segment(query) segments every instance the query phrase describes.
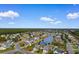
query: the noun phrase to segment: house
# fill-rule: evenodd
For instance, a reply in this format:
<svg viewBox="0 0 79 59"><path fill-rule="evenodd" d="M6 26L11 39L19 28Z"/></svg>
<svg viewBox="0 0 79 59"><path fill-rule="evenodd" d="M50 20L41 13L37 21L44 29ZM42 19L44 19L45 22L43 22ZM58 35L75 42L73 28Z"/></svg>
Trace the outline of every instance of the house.
<svg viewBox="0 0 79 59"><path fill-rule="evenodd" d="M53 50L54 52L52 53L57 54L64 54L64 51L60 49L56 46Z"/></svg>
<svg viewBox="0 0 79 59"><path fill-rule="evenodd" d="M57 35L55 38L56 42L61 42L62 40L60 35Z"/></svg>
<svg viewBox="0 0 79 59"><path fill-rule="evenodd" d="M43 54L49 53L48 52L48 50L43 50Z"/></svg>
<svg viewBox="0 0 79 59"><path fill-rule="evenodd" d="M46 45L43 49L43 52L44 54L48 52L49 51L49 47L47 46Z"/></svg>
<svg viewBox="0 0 79 59"><path fill-rule="evenodd" d="M9 48L12 44L13 46L13 42L11 40L7 40L9 41L3 43L2 45L1 43L1 47L5 48Z"/></svg>

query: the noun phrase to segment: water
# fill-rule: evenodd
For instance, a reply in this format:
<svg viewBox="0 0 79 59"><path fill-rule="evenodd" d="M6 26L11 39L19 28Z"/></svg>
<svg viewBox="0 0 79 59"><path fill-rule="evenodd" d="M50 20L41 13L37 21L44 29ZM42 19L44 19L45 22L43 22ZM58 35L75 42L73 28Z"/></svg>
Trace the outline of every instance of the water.
<svg viewBox="0 0 79 59"><path fill-rule="evenodd" d="M40 44L45 45L47 45L53 42L53 36L49 35L48 36L48 37L44 39L44 40L40 42Z"/></svg>

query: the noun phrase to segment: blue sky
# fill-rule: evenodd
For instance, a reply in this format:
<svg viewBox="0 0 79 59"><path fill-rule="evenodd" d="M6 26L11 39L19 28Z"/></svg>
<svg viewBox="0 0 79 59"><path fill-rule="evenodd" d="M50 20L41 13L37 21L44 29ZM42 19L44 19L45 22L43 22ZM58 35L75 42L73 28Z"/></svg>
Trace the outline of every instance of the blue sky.
<svg viewBox="0 0 79 59"><path fill-rule="evenodd" d="M0 4L0 28L79 28L79 5L75 4L6 4L8 5L4 4Z"/></svg>

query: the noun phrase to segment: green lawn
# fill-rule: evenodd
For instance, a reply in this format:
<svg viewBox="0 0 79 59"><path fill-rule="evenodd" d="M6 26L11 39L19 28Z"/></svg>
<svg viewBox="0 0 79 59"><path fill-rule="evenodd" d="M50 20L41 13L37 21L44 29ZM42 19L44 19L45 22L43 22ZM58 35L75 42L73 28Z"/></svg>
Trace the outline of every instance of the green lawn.
<svg viewBox="0 0 79 59"><path fill-rule="evenodd" d="M39 50L34 53L42 54L43 53L43 49L39 49Z"/></svg>
<svg viewBox="0 0 79 59"><path fill-rule="evenodd" d="M25 42L21 42L19 43L20 47L24 47L25 46Z"/></svg>
<svg viewBox="0 0 79 59"><path fill-rule="evenodd" d="M35 45L36 44L33 44L30 46L22 48L27 51L32 51Z"/></svg>
<svg viewBox="0 0 79 59"><path fill-rule="evenodd" d="M12 50L16 49L13 47L9 47L11 48L8 48L4 50L0 50L0 53L2 53Z"/></svg>

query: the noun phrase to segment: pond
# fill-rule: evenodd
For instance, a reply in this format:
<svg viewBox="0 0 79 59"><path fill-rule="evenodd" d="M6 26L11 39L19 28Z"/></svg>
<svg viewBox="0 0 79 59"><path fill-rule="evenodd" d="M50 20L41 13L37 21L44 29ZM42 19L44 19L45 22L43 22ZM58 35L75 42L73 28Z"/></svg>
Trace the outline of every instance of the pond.
<svg viewBox="0 0 79 59"><path fill-rule="evenodd" d="M48 36L48 37L44 39L44 40L39 43L40 44L47 45L52 43L53 41L53 36L49 35Z"/></svg>

